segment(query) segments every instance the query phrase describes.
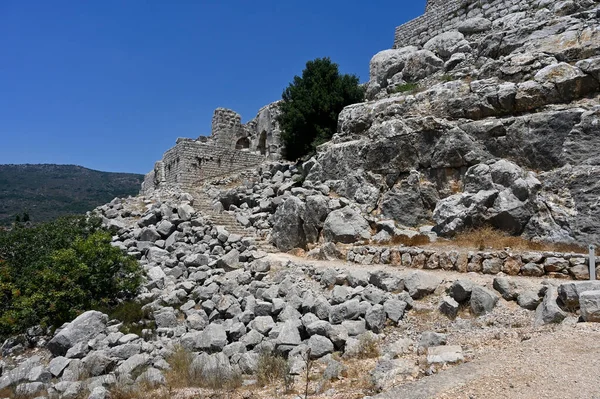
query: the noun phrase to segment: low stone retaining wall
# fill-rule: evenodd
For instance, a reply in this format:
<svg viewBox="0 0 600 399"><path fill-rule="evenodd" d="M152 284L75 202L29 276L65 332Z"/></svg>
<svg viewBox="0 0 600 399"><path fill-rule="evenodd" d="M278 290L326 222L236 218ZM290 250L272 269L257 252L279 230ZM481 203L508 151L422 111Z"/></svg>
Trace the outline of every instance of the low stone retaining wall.
<svg viewBox="0 0 600 399"><path fill-rule="evenodd" d="M462 272L474 272L486 274L499 274L531 276L540 277L545 276L553 278L585 280L589 279L589 261L588 256L582 254L547 252L527 252L519 253L504 251L478 251L460 252L456 250L449 251L400 246L396 247L366 246L355 246L348 250L346 256L347 261L359 264L385 264L408 267L418 269L439 269ZM600 267L596 267L596 275L600 277Z"/></svg>

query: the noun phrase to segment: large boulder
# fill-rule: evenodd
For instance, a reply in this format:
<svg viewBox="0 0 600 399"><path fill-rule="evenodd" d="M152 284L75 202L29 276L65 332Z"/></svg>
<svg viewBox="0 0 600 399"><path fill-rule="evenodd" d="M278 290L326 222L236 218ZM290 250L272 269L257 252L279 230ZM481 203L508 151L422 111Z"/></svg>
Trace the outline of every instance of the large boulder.
<svg viewBox="0 0 600 399"><path fill-rule="evenodd" d="M598 82L591 76L584 73L578 68L564 62L550 65L540 70L535 76L535 80L542 84L546 83L550 83L556 86L559 94L564 101L570 101L597 90L598 86Z"/></svg>
<svg viewBox="0 0 600 399"><path fill-rule="evenodd" d="M410 54L406 61L405 66L402 72L404 81L415 82L433 74L434 73L442 69L444 65L444 61L439 58L432 52L428 50L420 50Z"/></svg>
<svg viewBox="0 0 600 399"><path fill-rule="evenodd" d="M47 347L50 352L55 356L64 356L68 350L77 344L86 343L106 330L108 319L107 315L97 311L88 311L79 316L63 328L48 342Z"/></svg>
<svg viewBox="0 0 600 399"><path fill-rule="evenodd" d="M405 283L405 288L408 292L411 298L416 299L420 299L428 295L433 293L442 282L441 278L437 277L436 275L422 272L418 271L415 271L405 278L404 285Z"/></svg>
<svg viewBox="0 0 600 399"><path fill-rule="evenodd" d="M226 271L230 271L238 269L243 265L239 262L240 255L239 250L233 249L225 255L220 258L217 262L217 266L226 270Z"/></svg>
<svg viewBox="0 0 600 399"><path fill-rule="evenodd" d="M464 39L464 35L462 33L454 31L442 33L434 37L424 44L424 48L433 52L444 59L449 59L452 54L459 53L467 53L471 51L469 43Z"/></svg>
<svg viewBox="0 0 600 399"><path fill-rule="evenodd" d="M535 324L539 325L562 322L568 315L557 305L557 289L553 286L548 286L543 301L537 306L535 317Z"/></svg>
<svg viewBox="0 0 600 399"><path fill-rule="evenodd" d="M480 286L474 285L472 288L470 302L471 309L475 315L482 315L492 311L499 299L498 295L497 295L492 291Z"/></svg>
<svg viewBox="0 0 600 399"><path fill-rule="evenodd" d="M583 292L580 296L580 303L581 315L584 321L589 322L600 322L600 290L593 291L589 291Z"/></svg>
<svg viewBox="0 0 600 399"><path fill-rule="evenodd" d="M283 204L278 207L276 212L273 216L273 227L272 236L274 245L282 251L288 251L294 248L304 248L306 245L306 236L303 227L303 220L306 210L305 205L298 197L289 197Z"/></svg>
<svg viewBox="0 0 600 399"><path fill-rule="evenodd" d="M347 205L346 207L336 210L330 213L324 223L323 230L323 235L326 241L331 242L337 242L350 244L362 240L366 240L370 239L371 235L369 224L362 215Z"/></svg>
<svg viewBox="0 0 600 399"><path fill-rule="evenodd" d="M418 51L418 48L414 46L409 46L398 49L391 49L382 51L373 56L370 62L370 80L385 85L387 80L399 72L403 70L408 54Z"/></svg>
<svg viewBox="0 0 600 399"><path fill-rule="evenodd" d="M306 198L306 202L305 211L303 219L304 220L303 227L307 243L317 242L325 221L329 212L328 202L328 198L323 195L313 195Z"/></svg>
<svg viewBox="0 0 600 399"><path fill-rule="evenodd" d="M569 282L558 285L558 297L560 301L566 308L575 309L579 308L580 304L580 297L584 292L589 291L600 291L600 281L594 281Z"/></svg>
<svg viewBox="0 0 600 399"><path fill-rule="evenodd" d="M473 166L468 169L464 178L465 192L452 195L438 202L433 213L433 218L436 224L433 230L442 235L452 235L463 229L485 225L491 225L501 230L514 234L521 234L534 214L536 196L541 184L532 172L526 172L513 162L503 159Z"/></svg>
<svg viewBox="0 0 600 399"><path fill-rule="evenodd" d="M470 18L459 23L458 27L458 31L463 34L471 34L485 32L489 30L492 26L492 22L486 18L478 17L473 17L475 18Z"/></svg>

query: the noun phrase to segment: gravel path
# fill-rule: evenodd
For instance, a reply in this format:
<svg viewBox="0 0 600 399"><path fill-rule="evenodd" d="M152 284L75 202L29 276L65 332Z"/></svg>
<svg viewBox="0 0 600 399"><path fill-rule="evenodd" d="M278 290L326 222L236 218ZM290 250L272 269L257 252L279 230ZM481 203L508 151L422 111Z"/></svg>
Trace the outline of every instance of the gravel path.
<svg viewBox="0 0 600 399"><path fill-rule="evenodd" d="M526 319L523 328L496 327L485 330L448 329L449 338L456 344L471 348L472 355L467 362L421 379L398 386L374 397L380 399L483 399L506 398L543 398L600 399L600 324L577 323L575 318L571 317L561 325L535 328ZM411 273L414 269L384 265L360 265L337 261L320 261L308 260L285 254L270 255L282 261L291 260L300 263L309 263L318 268L335 267L348 270L384 270L400 276ZM490 286L495 276L436 270L425 272L435 274L447 281L466 278L479 284ZM494 320L503 320L508 325L511 320L523 320L523 313L533 315L521 309L513 302L500 301ZM522 286L538 286L544 278L512 277ZM563 281L549 279L550 284L559 284ZM413 323L423 323L417 315Z"/></svg>
<svg viewBox="0 0 600 399"><path fill-rule="evenodd" d="M600 399L600 387L598 375L600 371L600 326L588 324L578 324L573 326L560 328L553 332L544 332L509 348L493 348L486 354L474 360L411 383L406 384L374 397L380 399L424 399L429 398L446 399L543 398Z"/></svg>

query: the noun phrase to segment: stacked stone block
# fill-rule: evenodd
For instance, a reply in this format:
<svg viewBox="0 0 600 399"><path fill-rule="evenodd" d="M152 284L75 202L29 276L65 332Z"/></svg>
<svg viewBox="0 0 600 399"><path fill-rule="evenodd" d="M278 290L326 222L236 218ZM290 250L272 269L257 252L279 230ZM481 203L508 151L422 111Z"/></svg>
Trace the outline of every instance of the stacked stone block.
<svg viewBox="0 0 600 399"><path fill-rule="evenodd" d="M472 17L483 17L493 21L511 13L522 11L538 11L538 1L510 0L428 0L425 14L396 28L394 48L399 48L410 45L422 45L438 34L457 28L460 22Z"/></svg>

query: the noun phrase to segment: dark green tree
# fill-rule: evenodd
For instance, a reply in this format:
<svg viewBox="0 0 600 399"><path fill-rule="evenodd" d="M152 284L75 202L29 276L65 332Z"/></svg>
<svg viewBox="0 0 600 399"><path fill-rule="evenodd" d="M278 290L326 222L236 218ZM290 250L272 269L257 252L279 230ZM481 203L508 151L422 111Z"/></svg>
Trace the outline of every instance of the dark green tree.
<svg viewBox="0 0 600 399"><path fill-rule="evenodd" d="M364 90L359 84L359 79L356 75L340 74L338 65L327 58L318 58L312 61L308 61L301 77L295 76L292 83L285 89L282 96L281 113L278 119L282 129L282 137L285 158L293 161L310 154L314 153L317 146L329 140L337 130L337 120L339 114L345 106L363 101Z"/></svg>

